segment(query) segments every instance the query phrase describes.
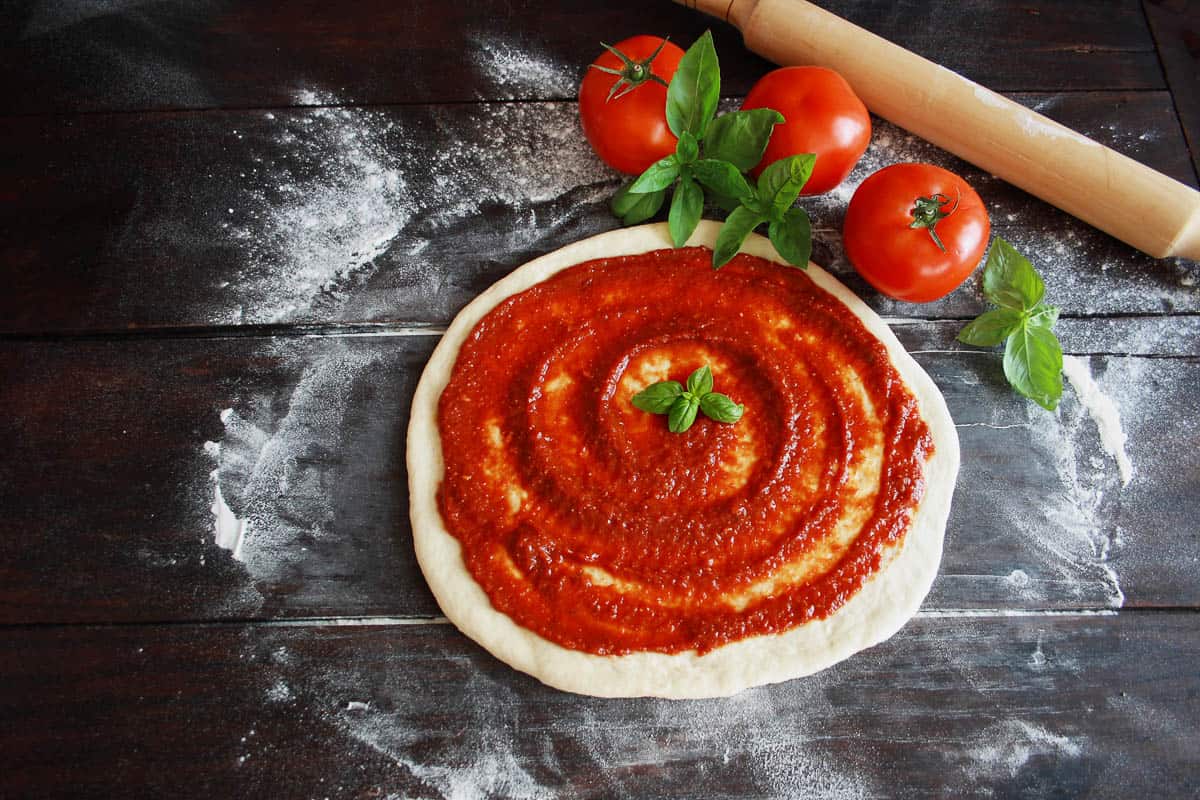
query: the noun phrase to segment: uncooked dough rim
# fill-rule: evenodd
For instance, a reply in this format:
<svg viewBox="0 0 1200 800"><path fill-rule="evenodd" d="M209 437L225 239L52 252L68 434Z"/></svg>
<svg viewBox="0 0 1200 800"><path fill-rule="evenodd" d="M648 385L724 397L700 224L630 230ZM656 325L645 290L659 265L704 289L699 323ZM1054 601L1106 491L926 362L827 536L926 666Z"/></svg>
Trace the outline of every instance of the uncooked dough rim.
<svg viewBox="0 0 1200 800"><path fill-rule="evenodd" d="M637 254L673 246L665 222L608 232L582 240L524 264L486 290L457 315L435 350L422 375L413 400L407 442L411 524L417 560L440 607L454 625L502 661L554 687L575 693L611 697L654 696L680 699L728 696L744 689L810 675L890 637L915 614L935 579L960 459L957 433L941 392L878 315L829 273L811 262L807 272L814 282L846 304L885 346L896 369L916 397L936 448L926 467L926 491L898 554L840 609L825 618L782 633L749 637L698 656L694 651L672 654L643 652L620 656L603 656L567 649L522 627L496 609L465 567L458 541L444 529L435 495L445 472L437 423L437 405L463 341L482 317L503 300L572 265L598 258ZM741 251L784 263L767 238L751 233ZM703 220L687 244L712 247L721 224Z"/></svg>

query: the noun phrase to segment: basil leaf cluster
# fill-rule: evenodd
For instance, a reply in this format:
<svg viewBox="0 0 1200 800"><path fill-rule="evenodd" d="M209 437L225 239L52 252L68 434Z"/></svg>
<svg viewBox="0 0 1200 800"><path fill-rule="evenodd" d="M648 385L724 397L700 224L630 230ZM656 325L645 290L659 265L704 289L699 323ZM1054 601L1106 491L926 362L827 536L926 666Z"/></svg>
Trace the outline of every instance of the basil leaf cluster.
<svg viewBox="0 0 1200 800"><path fill-rule="evenodd" d="M1045 283L1030 262L1005 240L997 237L990 247L983 275L983 290L986 298L998 308L987 311L971 322L958 335L958 340L969 345L986 346L1005 345L1003 366L1006 378L1017 392L1053 412L1062 395L1062 352L1060 343L1052 329L1059 316L1059 308L1044 304Z"/></svg>
<svg viewBox="0 0 1200 800"><path fill-rule="evenodd" d="M611 210L626 224L638 224L656 215L664 203L667 189L673 189L667 224L675 247L682 247L693 233L703 214L706 189L712 202L729 212L714 248L713 267L717 270L736 255L749 233L763 223L768 223L768 236L781 256L792 264L806 269L811 253L811 223L806 212L793 204L812 172L815 154L800 154L778 160L765 169L753 187L743 174L761 161L774 126L785 121L779 112L766 108L731 112L715 118L720 89L720 71L711 32L707 31L686 51L667 89L666 123L678 139L675 153L656 162L631 183L619 189L611 202Z"/></svg>
<svg viewBox="0 0 1200 800"><path fill-rule="evenodd" d="M710 366L704 365L693 372L687 380L686 388L677 381L663 381L655 383L632 397L632 404L639 409L656 414L666 414L668 418L668 428L673 433L682 433L691 428L699 412L717 422L734 423L741 419L745 405L736 403L725 395L713 391L713 378Z"/></svg>

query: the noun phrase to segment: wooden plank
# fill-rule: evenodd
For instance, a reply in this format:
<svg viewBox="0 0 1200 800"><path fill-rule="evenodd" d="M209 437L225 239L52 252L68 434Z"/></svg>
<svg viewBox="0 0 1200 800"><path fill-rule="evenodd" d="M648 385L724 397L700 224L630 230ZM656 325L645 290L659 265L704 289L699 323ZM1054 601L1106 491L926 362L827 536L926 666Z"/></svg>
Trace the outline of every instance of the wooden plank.
<svg viewBox="0 0 1200 800"><path fill-rule="evenodd" d="M0 508L5 508L0 564L4 621L245 618L294 614L433 612L437 609L415 569L408 532L403 440L408 402L436 337L399 337L367 341L350 339L130 341L3 346L0 437L10 453L0 464ZM299 446L286 455L292 487L263 488L288 504L289 519L271 518L273 529L252 531L265 546L243 566L214 544L211 471L218 465L203 444L225 436L220 411L236 400L240 413L270 433L238 429L248 439L292 430ZM289 404L303 420L311 435L288 428ZM312 412L335 414L335 424L322 426ZM247 482L255 465L249 464L239 478ZM271 566L252 573L257 558Z"/></svg>
<svg viewBox="0 0 1200 800"><path fill-rule="evenodd" d="M710 701L607 700L562 694L500 664L447 625L368 627L182 626L0 630L0 712L21 724L0 727L6 769L0 772L0 796L50 798L175 796L384 797L661 798L998 796L1003 797L1186 797L1200 789L1200 769L1191 740L1200 706L1194 687L1200 648L1200 618L1193 614L1125 613L1117 617L924 618L913 621L893 639L816 676Z"/></svg>
<svg viewBox="0 0 1200 800"><path fill-rule="evenodd" d="M1143 5L1181 125L1190 146L1194 166L1200 175L1200 18L1194 6L1186 0L1144 0Z"/></svg>
<svg viewBox="0 0 1200 800"><path fill-rule="evenodd" d="M443 324L478 292L522 262L574 240L616 227L606 205L620 178L597 160L579 134L575 105L554 103L132 115L18 119L0 129L0 184L10 187L0 208L0 332L28 333L297 322L417 322ZM816 223L816 259L841 275L876 308L889 316L958 317L976 316L985 305L977 290L966 288L937 303L916 306L883 299L858 278L842 255L840 224L853 187L877 168L902 161L928 160L961 172L979 189L992 212L995 232L1021 246L1046 274L1050 299L1074 315L1200 312L1195 270L1180 262L1152 260L887 124L878 122L872 147L850 179L834 193L805 202ZM1017 96L1021 100L1177 178L1191 180L1191 164L1166 92Z"/></svg>
<svg viewBox="0 0 1200 800"><path fill-rule="evenodd" d="M438 612L413 561L407 517L404 439L410 395L436 335L216 338L0 343L0 439L9 445L0 480L0 623L245 619L343 615L430 615ZM1120 603L1186 607L1200 604L1200 546L1193 522L1200 513L1200 409L1195 387L1200 381L1195 332L1178 332L1179 319L1133 320L1138 356L1096 356L1088 362L1102 389L1118 406L1135 472L1133 482L1122 489L1115 461L1103 450L1095 423L1068 389L1060 414L1052 415L1014 395L1004 382L999 354L954 344L958 323L898 324L895 329L945 393L963 444L963 460L940 577L927 608L1106 608ZM239 562L214 544L212 470L231 509L250 523ZM1113 320L1061 322L1069 351L1113 353Z"/></svg>
<svg viewBox="0 0 1200 800"><path fill-rule="evenodd" d="M710 25L715 32L726 93L743 94L772 65L746 52L732 27L674 4L617 2L596 5L487 2L450 4L425 0L401 5L373 2L334 6L312 2L268 3L260 1L234 4L159 3L150 8L98 6L76 3L29 4L0 27L0 46L7 54L5 113L311 105L323 89L335 88L353 103L463 102L505 99L564 99L574 97L583 66L599 51L598 41L614 42L637 33L668 35L686 46ZM999 0L971 0L949 15L916 1L858 3L840 0L825 5L852 21L986 85L1005 90L1159 89L1164 81L1140 5L1134 0L1108 4L1104 14L1081 14L1071 2L1016 3Z"/></svg>

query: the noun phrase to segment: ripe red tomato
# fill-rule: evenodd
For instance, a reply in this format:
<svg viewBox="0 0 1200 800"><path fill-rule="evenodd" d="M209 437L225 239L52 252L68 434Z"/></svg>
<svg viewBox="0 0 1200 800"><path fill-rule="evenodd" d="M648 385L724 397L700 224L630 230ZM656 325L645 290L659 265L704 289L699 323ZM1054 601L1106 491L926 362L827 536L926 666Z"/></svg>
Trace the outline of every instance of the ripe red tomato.
<svg viewBox="0 0 1200 800"><path fill-rule="evenodd" d="M985 251L990 233L990 220L981 198L963 179L945 169L929 164L906 163L889 166L870 175L856 190L847 209L843 229L845 253L857 270L872 286L890 297L911 302L925 302L941 298L961 285L979 263ZM911 227L922 212L934 227ZM935 240L934 234L944 246L944 252Z"/></svg>
<svg viewBox="0 0 1200 800"><path fill-rule="evenodd" d="M865 106L841 75L827 68L811 66L796 66L777 69L764 76L753 87L742 105L743 109L769 107L781 113L786 121L774 129L763 158L753 171L754 175L781 158L802 153L813 153L817 156L813 173L800 194L813 195L829 191L842 182L865 152L871 136L870 116Z"/></svg>
<svg viewBox="0 0 1200 800"><path fill-rule="evenodd" d="M580 86L579 100L581 121L585 136L600 158L619 171L629 174L640 174L656 161L674 152L677 140L668 127L665 112L667 87L652 80L646 80L631 91L608 100L610 92L620 77L593 67L597 66L620 71L626 66L618 56L606 50L589 67ZM675 45L655 36L639 35L621 41L614 47L633 61L643 63L661 46L650 67L653 74L669 84L685 51Z"/></svg>

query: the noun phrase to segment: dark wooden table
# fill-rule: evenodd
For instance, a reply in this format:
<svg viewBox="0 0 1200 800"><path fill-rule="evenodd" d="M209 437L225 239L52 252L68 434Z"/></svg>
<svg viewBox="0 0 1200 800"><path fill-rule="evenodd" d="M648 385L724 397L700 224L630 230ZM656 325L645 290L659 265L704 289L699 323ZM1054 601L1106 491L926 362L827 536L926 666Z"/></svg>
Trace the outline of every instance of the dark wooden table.
<svg viewBox="0 0 1200 800"><path fill-rule="evenodd" d="M407 516L403 442L413 384L447 320L486 286L532 256L616 225L604 203L620 179L591 156L579 133L573 91L598 42L653 31L689 44L710 21L666 2L541 6L533 2L289 3L172 0L157 3L9 2L0 25L6 100L0 138L0 797L1065 797L1191 797L1200 793L1200 269L1192 262L1152 260L883 122L850 185L886 163L927 159L962 173L984 196L997 232L1031 256L1046 278L1066 352L1080 359L1118 408L1135 474L1127 487L1072 388L1055 415L1017 398L1004 384L999 353L958 346L954 333L986 306L975 284L927 306L892 302L869 290L843 259L839 229L848 191L806 202L817 227L816 255L881 313L944 391L962 437L963 463L939 578L920 615L892 640L816 676L708 702L591 699L558 693L501 665L444 622L414 563ZM1195 1L829 2L828 8L1194 186L1200 157L1199 14ZM729 106L770 66L743 49L735 30L713 22ZM215 487L247 527L238 559L214 540Z"/></svg>

